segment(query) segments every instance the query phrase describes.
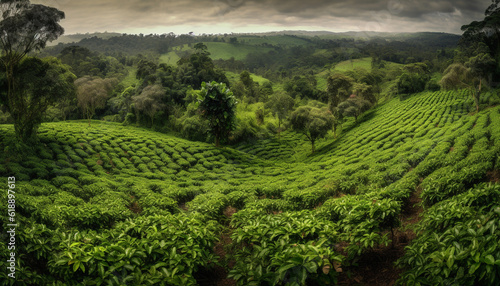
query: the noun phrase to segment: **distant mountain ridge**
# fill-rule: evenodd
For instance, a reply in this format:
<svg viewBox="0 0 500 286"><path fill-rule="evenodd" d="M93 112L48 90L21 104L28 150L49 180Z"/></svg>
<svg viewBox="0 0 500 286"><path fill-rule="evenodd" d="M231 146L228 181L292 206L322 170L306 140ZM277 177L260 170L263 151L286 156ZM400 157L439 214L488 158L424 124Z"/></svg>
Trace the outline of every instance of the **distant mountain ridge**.
<svg viewBox="0 0 500 286"><path fill-rule="evenodd" d="M431 32L399 33L365 31L334 32L328 31L314 31L292 30L286 30L282 31L278 31L257 33L240 33L218 34L214 34L214 36L277 36L282 35L306 37L315 37L337 39L344 38L365 39L382 38L388 40L398 40L405 41L424 38L441 39L445 39L453 41L457 41L461 36L456 34L452 34L441 32ZM64 35L54 42L48 44L50 47L61 43L65 44L70 43L77 43L82 40L94 37L100 38L105 40L114 37L118 37L124 35L123 33L109 32L94 32L96 33L76 34Z"/></svg>

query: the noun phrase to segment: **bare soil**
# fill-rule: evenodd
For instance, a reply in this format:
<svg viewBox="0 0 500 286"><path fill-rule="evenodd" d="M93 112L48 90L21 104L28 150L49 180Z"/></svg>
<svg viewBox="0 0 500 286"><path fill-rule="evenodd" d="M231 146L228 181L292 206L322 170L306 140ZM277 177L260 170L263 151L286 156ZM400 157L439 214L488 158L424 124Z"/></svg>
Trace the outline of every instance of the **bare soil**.
<svg viewBox="0 0 500 286"><path fill-rule="evenodd" d="M488 172L487 173L487 177L489 182L496 183L500 183L500 170L496 169Z"/></svg>

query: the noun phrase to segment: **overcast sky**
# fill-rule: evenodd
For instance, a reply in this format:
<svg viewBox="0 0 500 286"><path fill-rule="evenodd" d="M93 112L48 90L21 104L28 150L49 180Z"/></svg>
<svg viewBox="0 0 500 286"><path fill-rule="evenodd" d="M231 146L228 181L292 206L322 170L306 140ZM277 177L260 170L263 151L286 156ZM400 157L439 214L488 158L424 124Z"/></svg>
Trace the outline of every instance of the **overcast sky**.
<svg viewBox="0 0 500 286"><path fill-rule="evenodd" d="M193 32L197 34L205 33L209 34L293 30L330 31L336 32L355 31L400 32L432 31L461 34L460 27L474 20L484 19L484 12L492 0L182 0L176 1L168 0L40 0L31 2L55 7L65 12L67 18L61 22L67 34L109 31L107 32L158 34L173 32L177 34Z"/></svg>

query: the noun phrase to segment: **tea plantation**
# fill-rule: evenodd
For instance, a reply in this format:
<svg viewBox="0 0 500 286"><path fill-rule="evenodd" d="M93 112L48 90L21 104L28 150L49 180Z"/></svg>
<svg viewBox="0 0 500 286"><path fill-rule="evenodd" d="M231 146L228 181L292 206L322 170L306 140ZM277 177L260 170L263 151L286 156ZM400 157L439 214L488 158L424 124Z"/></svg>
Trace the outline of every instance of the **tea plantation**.
<svg viewBox="0 0 500 286"><path fill-rule="evenodd" d="M93 121L91 127L85 122L44 123L39 131L40 143L33 154L14 154L13 125L0 125L0 180L6 189L8 177L16 176L16 285L210 285L210 273L221 270L238 285L331 285L350 278L349 271L356 271L357 263L376 249L389 250L395 242L394 230L404 230L403 210L414 207L412 197L416 197L425 210L414 227L416 235L397 262L401 285L499 285L500 278L500 105L471 115L466 91L453 92L425 92L403 99L393 99L376 108L356 123L352 121L345 124L341 135L317 142L317 153L310 156L310 145L301 135L287 131L274 139L218 149L209 144L186 141L172 136L118 124ZM10 252L5 244L1 244L0 285L10 285L5 269ZM7 241L7 219L3 219L2 241ZM6 218L7 204L1 203L0 211ZM7 203L7 191L2 191L2 200Z"/></svg>

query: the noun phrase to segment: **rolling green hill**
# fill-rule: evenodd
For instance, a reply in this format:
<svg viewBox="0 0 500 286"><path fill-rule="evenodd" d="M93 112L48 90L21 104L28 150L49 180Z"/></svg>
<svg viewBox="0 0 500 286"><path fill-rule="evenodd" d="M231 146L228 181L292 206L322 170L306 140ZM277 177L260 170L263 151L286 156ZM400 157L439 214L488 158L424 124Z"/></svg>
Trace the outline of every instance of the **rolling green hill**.
<svg viewBox="0 0 500 286"><path fill-rule="evenodd" d="M208 42L204 44L206 44L211 57L213 60L222 59L227 60L233 57L236 60L243 60L249 53L253 53L257 52L261 53L265 53L273 49L270 48L254 46L254 45L239 44L235 44L215 42Z"/></svg>
<svg viewBox="0 0 500 286"><path fill-rule="evenodd" d="M249 53L265 53L273 49L271 48L252 45L242 44L234 44L219 42L205 42L204 44L206 45L210 53L210 57L214 60L222 59L224 60L228 60L232 58L236 60L244 60ZM172 65L176 65L178 60L180 59L180 52L189 50L188 44L181 46L175 47L173 51L160 55L160 63L166 63Z"/></svg>
<svg viewBox="0 0 500 286"><path fill-rule="evenodd" d="M18 154L12 141L14 131L11 125L0 125L0 180L7 183L7 177L16 176L16 219L20 225L16 239L20 241L17 254L21 255L18 285L46 285L54 283L132 285L154 285L162 282L173 285L193 285L223 280L227 274L241 285L261 285L275 281L282 283L303 279L310 285L350 280L348 272L365 276L363 283L371 284L385 274L359 270L356 263L379 252L401 251L409 245L399 264L406 267L402 274L406 283L433 283L490 284L496 280L500 232L500 189L497 184L500 161L500 107L494 107L470 116L466 92L422 92L404 100L394 99L378 107L355 122L346 122L339 138L328 137L317 143L317 153L311 156L309 143L299 134L285 131L280 138L218 149L209 144L188 141L171 136L120 124L93 121L91 127L84 121L44 123L39 131L40 143L32 154ZM420 219L408 214L420 201L425 210L419 225L421 231L412 244L408 245L407 219ZM0 267L6 268L7 245L2 243ZM386 271L397 272L391 260L380 264ZM1 286L7 281L4 270L0 275ZM7 204L1 204L0 211L7 214ZM230 269L227 273L216 261ZM6 192L2 192L2 199L7 202Z"/></svg>
<svg viewBox="0 0 500 286"><path fill-rule="evenodd" d="M181 58L176 51L172 51L161 55L159 58L159 63L165 63L169 65L176 66L178 61L181 59Z"/></svg>
<svg viewBox="0 0 500 286"><path fill-rule="evenodd" d="M252 80L260 84L261 85L269 81L269 80L261 76L251 73L251 76ZM225 72L227 77L231 82L235 82L239 80L240 76L240 75L233 72L227 71Z"/></svg>
<svg viewBox="0 0 500 286"><path fill-rule="evenodd" d="M338 72L343 73L343 72L352 71L356 69L364 69L368 71L372 70L371 64L372 58L368 57L366 58L356 59L343 61L336 64L334 68L329 70L325 70L315 75L317 82L317 88L320 90L326 90L327 86L327 80L328 76L332 73ZM401 67L404 65L392 62L384 61L385 67L391 69Z"/></svg>
<svg viewBox="0 0 500 286"><path fill-rule="evenodd" d="M301 46L311 44L306 36L306 38L298 37L284 34L282 35L242 35L237 35L238 41L246 44L253 45L264 45L269 44L267 45L282 46L280 47L287 46Z"/></svg>

